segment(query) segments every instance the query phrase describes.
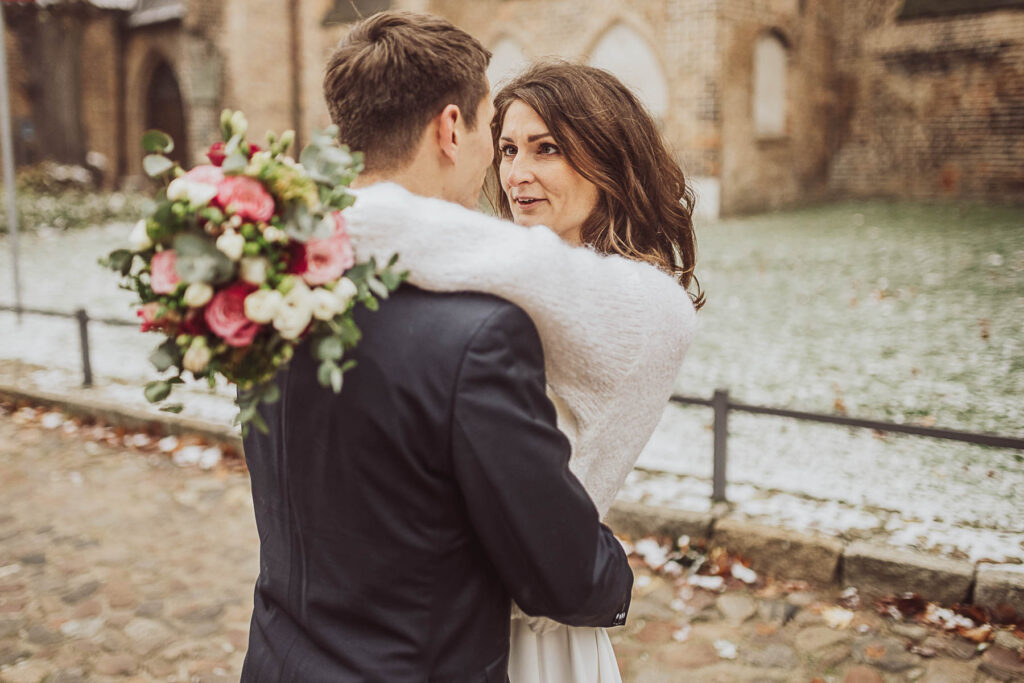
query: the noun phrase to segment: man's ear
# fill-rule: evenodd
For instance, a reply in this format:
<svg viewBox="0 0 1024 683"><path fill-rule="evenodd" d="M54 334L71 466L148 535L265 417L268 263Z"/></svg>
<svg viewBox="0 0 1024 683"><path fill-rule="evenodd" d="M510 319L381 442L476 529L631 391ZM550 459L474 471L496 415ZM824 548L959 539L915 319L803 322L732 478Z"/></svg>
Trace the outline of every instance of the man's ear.
<svg viewBox="0 0 1024 683"><path fill-rule="evenodd" d="M439 115L438 134L438 142L441 153L452 163L456 163L458 147L461 142L461 137L458 126L461 119L461 110L456 104L448 104Z"/></svg>

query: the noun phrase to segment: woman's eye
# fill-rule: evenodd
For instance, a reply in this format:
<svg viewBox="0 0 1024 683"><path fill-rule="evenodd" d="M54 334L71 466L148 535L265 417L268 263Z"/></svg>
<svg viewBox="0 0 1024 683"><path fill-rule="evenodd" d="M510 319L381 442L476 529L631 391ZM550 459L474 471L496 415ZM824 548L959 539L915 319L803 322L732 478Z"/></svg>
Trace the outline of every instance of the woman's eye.
<svg viewBox="0 0 1024 683"><path fill-rule="evenodd" d="M499 148L499 150L502 156L514 156L516 152L516 148L512 145L504 145Z"/></svg>
<svg viewBox="0 0 1024 683"><path fill-rule="evenodd" d="M555 144L551 143L544 143L540 145L539 150L541 154L559 154L559 148Z"/></svg>

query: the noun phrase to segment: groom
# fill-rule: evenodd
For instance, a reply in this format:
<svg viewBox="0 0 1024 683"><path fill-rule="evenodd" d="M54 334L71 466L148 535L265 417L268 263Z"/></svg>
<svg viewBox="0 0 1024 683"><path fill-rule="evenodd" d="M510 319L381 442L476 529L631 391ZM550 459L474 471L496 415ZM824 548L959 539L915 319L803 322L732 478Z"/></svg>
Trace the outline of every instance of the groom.
<svg viewBox="0 0 1024 683"><path fill-rule="evenodd" d="M271 433L250 431L244 443L262 552L243 679L244 683L296 682L478 683L506 681L511 599L527 613L581 626L620 626L628 609L632 575L622 549L567 466L570 450L546 394L542 346L530 318L516 306L487 294L432 294L406 285L375 311L356 314L364 336L351 358L358 361L339 396L319 385L310 349L300 349L279 377L280 401L260 407ZM489 124L493 113L485 70L491 56L476 40L440 18L402 12L384 12L356 25L330 58L324 85L329 109L344 142L367 153L363 184L390 179L416 193L474 206L493 153Z"/></svg>

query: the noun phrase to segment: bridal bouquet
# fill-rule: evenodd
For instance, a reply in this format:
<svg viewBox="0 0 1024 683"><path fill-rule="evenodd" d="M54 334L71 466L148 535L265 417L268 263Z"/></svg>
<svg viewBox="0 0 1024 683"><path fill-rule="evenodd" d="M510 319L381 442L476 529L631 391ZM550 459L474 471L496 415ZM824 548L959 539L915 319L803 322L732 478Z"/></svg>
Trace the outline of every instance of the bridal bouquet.
<svg viewBox="0 0 1024 683"><path fill-rule="evenodd" d="M358 261L348 238L343 210L356 200L347 188L362 169L362 155L336 143L336 127L315 135L296 163L287 153L295 138L291 130L278 137L268 132L266 149L246 141L247 123L241 112L224 111L221 118L222 142L214 143L206 154L210 162L185 171L165 155L173 150L173 140L161 131L148 131L143 138L145 172L163 184L152 214L137 223L130 237L130 248L115 250L100 262L122 276L122 287L136 293L142 332L155 331L164 336L149 358L162 377L145 385L145 397L154 404L165 401L186 372L214 387L218 375L239 386L239 421L245 434L251 422L265 432L267 427L257 410L260 402L276 402L280 393L271 378L293 357L295 347L306 338L317 361L319 383L340 393L343 373L355 363L343 360L346 351L356 346L362 336L352 317L357 304L376 311L378 301L399 287L407 274L396 271L397 254L385 265ZM182 404L165 404L161 409L180 413Z"/></svg>

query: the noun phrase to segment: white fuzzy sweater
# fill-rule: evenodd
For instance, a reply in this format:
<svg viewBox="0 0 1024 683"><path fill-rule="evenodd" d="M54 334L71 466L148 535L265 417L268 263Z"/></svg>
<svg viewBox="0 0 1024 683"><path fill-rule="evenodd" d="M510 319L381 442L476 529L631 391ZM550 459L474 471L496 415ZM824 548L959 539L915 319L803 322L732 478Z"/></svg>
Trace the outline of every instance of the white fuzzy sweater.
<svg viewBox="0 0 1024 683"><path fill-rule="evenodd" d="M400 268L410 270L410 283L431 291L477 291L493 294L519 306L532 318L542 340L548 384L560 413L560 426L573 443L572 469L594 501L601 515L605 514L659 420L696 327L695 310L687 293L676 281L653 266L568 245L545 227L526 228L440 200L417 196L392 183L380 183L357 191L357 202L345 212L349 232L360 261L374 256L380 264L398 252Z"/></svg>

